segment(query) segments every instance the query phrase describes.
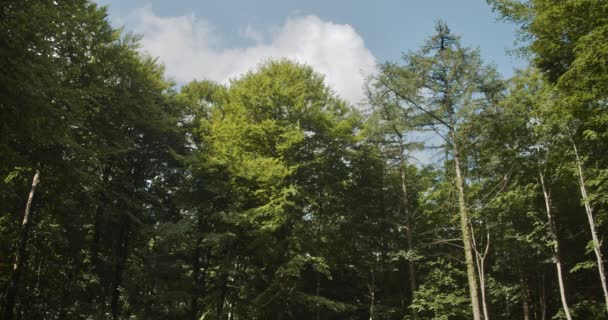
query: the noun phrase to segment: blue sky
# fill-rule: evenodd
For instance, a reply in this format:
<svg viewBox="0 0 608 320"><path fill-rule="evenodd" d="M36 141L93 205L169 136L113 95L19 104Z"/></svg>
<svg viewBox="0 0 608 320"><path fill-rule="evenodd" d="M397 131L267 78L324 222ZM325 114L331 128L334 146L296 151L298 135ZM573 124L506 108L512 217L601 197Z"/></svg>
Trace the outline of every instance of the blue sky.
<svg viewBox="0 0 608 320"><path fill-rule="evenodd" d="M454 33L461 35L463 43L468 46L479 47L486 63L493 63L504 76L512 76L514 67L524 67L525 62L508 55L505 49L514 48L515 26L498 20L484 0L396 0L361 1L331 0L320 1L270 0L247 1L227 0L218 1L190 0L157 1L152 0L97 0L100 4L109 6L110 19L112 23L143 35L143 49L167 65L167 73L180 83L195 79L208 79L223 82L253 68L264 59L284 57L310 64L324 74L337 93L353 102L362 98L359 90L365 75L374 71L373 62L398 61L402 52L417 49L434 30L433 25L437 19L445 20Z"/></svg>

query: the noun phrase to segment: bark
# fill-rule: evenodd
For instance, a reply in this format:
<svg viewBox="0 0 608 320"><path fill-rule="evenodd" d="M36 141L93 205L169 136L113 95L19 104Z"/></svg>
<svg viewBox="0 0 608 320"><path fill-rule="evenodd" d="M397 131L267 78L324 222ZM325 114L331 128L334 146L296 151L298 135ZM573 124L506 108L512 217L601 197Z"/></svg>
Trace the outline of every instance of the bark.
<svg viewBox="0 0 608 320"><path fill-rule="evenodd" d="M200 289L202 281L200 272L201 264L202 247L203 239L202 234L203 230L204 220L200 212L197 221L197 237L195 249L193 253L193 273L192 292L190 306L190 318L193 320L199 320L198 315L199 311L198 300L201 293L201 289ZM206 270L203 273L203 277L205 276Z"/></svg>
<svg viewBox="0 0 608 320"><path fill-rule="evenodd" d="M480 259L479 260L479 270L481 294L482 298L482 303L484 318L486 320L490 320L489 316L487 304L486 300L485 279L485 257Z"/></svg>
<svg viewBox="0 0 608 320"><path fill-rule="evenodd" d="M522 301L523 319L526 320L531 320L530 301L530 292L529 287L527 283L528 280L524 273L523 269L521 265L519 265L520 281L521 293Z"/></svg>
<svg viewBox="0 0 608 320"><path fill-rule="evenodd" d="M99 197L99 204L96 209L94 219L93 239L91 247L91 260L94 271L98 277L100 282L95 299L97 306L97 310L95 319L102 320L106 318L106 305L107 289L109 286L100 255L102 219L105 203L105 198L102 191Z"/></svg>
<svg viewBox="0 0 608 320"><path fill-rule="evenodd" d="M123 216L120 232L120 241L118 245L117 260L114 271L112 289L112 295L110 305L112 315L112 319L116 320L119 318L121 309L120 302L120 287L122 283L124 271L126 268L126 263L128 252L128 247L130 227L130 219L125 213Z"/></svg>
<svg viewBox="0 0 608 320"><path fill-rule="evenodd" d="M565 315L568 320L572 320L566 297L566 292L562 267L561 257L554 217L552 211L551 202L551 198L550 194L547 190L545 182L543 173L539 169L539 175L544 198L548 222L550 235L553 243L552 249L555 260L558 278L558 283L560 291L560 296Z"/></svg>
<svg viewBox="0 0 608 320"><path fill-rule="evenodd" d="M413 250L413 234L412 230L413 226L411 213L409 211L407 180L404 156L405 149L401 135L400 137L400 168L401 188L402 194L401 196L405 219L405 227L408 253ZM408 267L409 283L411 302L413 302L415 298L415 292L417 288L416 277L416 270L414 262L412 259L408 259ZM418 315L416 310L412 308L412 320L418 320Z"/></svg>
<svg viewBox="0 0 608 320"><path fill-rule="evenodd" d="M370 317L369 315L369 320L373 320L373 316L375 311L375 276L374 269L373 267L369 270L371 270L371 281L368 287L370 295L370 304L369 311Z"/></svg>
<svg viewBox="0 0 608 320"><path fill-rule="evenodd" d="M465 255L465 259L470 297L473 317L474 320L481 320L481 312L479 302L478 285L473 254L473 251L469 227L469 216L465 198L464 183L461 171L459 150L456 141L455 131L451 130L452 143L453 149L454 164L456 173L456 181L458 192L460 218L462 237Z"/></svg>
<svg viewBox="0 0 608 320"><path fill-rule="evenodd" d="M29 232L31 228L31 220L33 219L34 215L31 210L32 204L36 190L40 181L40 170L37 168L33 177L32 182L23 217L22 222L18 246L15 256L15 260L12 271L10 280L5 298L5 302L3 319L8 320L12 320L14 316L14 310L19 287L21 274L25 265L27 250L27 244L29 237Z"/></svg>
<svg viewBox="0 0 608 320"><path fill-rule="evenodd" d="M102 260L101 253L102 231L106 206L108 200L103 190L108 189L109 174L111 169L110 166L102 166L102 170L101 174L102 182L100 190L97 199L97 205L93 219L93 234L91 246L91 262L93 269L99 280L99 284L94 289L92 296L93 301L97 306L95 320L103 320L107 318L107 297L109 289L111 285L111 280L108 275L106 263Z"/></svg>
<svg viewBox="0 0 608 320"><path fill-rule="evenodd" d="M193 284L191 300L190 307L190 316L191 320L197 320L198 314L199 313L198 306L198 300L200 293L200 259L202 248L201 250L201 245L202 239L199 237L197 240L196 247L193 254Z"/></svg>
<svg viewBox="0 0 608 320"><path fill-rule="evenodd" d="M318 300L320 296L320 274L321 273L317 272L316 287L316 299L317 297L316 305L316 320L320 320L321 318L320 305Z"/></svg>
<svg viewBox="0 0 608 320"><path fill-rule="evenodd" d="M606 310L608 313L608 288L607 283L604 263L601 250L601 242L598 237L593 212L585 185L585 180L583 171L582 162L579 156L576 144L572 141L575 157L580 190L586 213L592 237L594 252L596 257L598 269L605 300Z"/></svg>
<svg viewBox="0 0 608 320"><path fill-rule="evenodd" d="M541 281L540 306L540 319L542 320L546 320L547 300L546 292L545 275L544 270L541 277Z"/></svg>
<svg viewBox="0 0 608 320"><path fill-rule="evenodd" d="M490 245L490 235L488 230L487 235L487 240L485 248L483 253L479 252L477 248L477 244L475 240L474 230L471 225L470 230L471 228L473 248L475 252L477 269L478 271L481 294L483 312L484 316L484 320L490 320L489 315L487 303L486 298L485 273L485 260L489 251Z"/></svg>
<svg viewBox="0 0 608 320"><path fill-rule="evenodd" d="M219 320L224 319L223 315L224 311L224 306L226 298L227 288L228 275L224 273L220 277L220 292L217 303L216 309L217 315L217 319Z"/></svg>
<svg viewBox="0 0 608 320"><path fill-rule="evenodd" d="M320 295L320 279L321 275L319 271L316 271L316 297L317 299L315 303L316 311L316 320L320 320L321 316L320 305L319 301ZM316 230L316 236L315 238L317 255L322 256L321 249L321 243L322 223L318 223ZM319 219L323 218L323 203L321 200L319 203ZM320 188L319 193L319 198L323 198L322 192Z"/></svg>

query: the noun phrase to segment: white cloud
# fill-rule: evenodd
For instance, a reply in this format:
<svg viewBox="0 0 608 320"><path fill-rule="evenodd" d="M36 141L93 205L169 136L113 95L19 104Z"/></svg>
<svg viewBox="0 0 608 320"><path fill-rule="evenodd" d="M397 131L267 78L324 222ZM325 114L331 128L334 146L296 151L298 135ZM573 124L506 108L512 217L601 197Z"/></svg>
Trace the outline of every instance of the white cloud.
<svg viewBox="0 0 608 320"><path fill-rule="evenodd" d="M230 79L255 68L259 63L269 59L286 58L309 65L326 76L326 82L342 97L353 103L359 102L363 97L364 78L376 70L375 59L359 34L349 25L324 21L315 16L300 16L287 18L283 25L276 29L269 31L254 30L250 25L241 29L240 35L245 40L253 41L254 44L238 48L219 48L221 39L212 25L206 20L190 15L171 17L159 17L152 10L150 5L136 10L126 18L127 27L143 36L141 43L144 50L165 64L168 75L172 77L179 83L185 83L194 79L208 79L226 83Z"/></svg>

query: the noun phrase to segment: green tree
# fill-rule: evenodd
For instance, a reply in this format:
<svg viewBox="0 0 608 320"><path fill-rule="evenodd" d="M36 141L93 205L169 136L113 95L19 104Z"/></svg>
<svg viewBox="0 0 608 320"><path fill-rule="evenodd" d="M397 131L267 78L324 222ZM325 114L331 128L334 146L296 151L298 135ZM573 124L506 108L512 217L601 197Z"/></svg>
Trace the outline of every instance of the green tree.
<svg viewBox="0 0 608 320"><path fill-rule="evenodd" d="M554 92L556 96L551 101L550 112L561 115L555 118L548 112L543 113L547 120L558 127L557 134L567 137L570 143L575 165L575 173L588 221L606 306L608 312L608 287L598 232L597 220L592 207L593 190L589 189L586 177L590 171L585 169L585 159L593 159L597 157L594 152L606 146L597 148L598 138L604 137L607 131L605 105L608 90L605 77L608 48L603 40L608 29L608 5L601 1L551 1L537 0L521 2L501 0L488 2L504 17L522 25L522 32L527 38L526 45L531 53L533 63L546 77L549 82L556 85ZM602 161L594 161L592 179L594 185L602 184L603 178L595 178L604 175L606 163ZM588 144L595 144L591 149L584 146Z"/></svg>
<svg viewBox="0 0 608 320"><path fill-rule="evenodd" d="M9 235L5 244L21 238L2 256L16 261L10 280L1 278L7 289L3 305L4 317L40 318L42 313L57 318L71 318L97 310L97 317L106 319L108 307L113 318L119 318L124 299L125 275L129 267L129 257L140 234L140 226L157 213L170 207L170 194L158 195L156 187L162 181L171 181L172 169L178 165L173 151L183 149L184 144L175 125L177 112L170 102L170 83L163 81L163 69L152 60L137 53L136 38L121 35L107 23L105 10L85 1L69 1L51 2L23 1L3 3L2 49L7 53L2 61L2 130L8 134L2 136L3 161L2 222ZM40 182L34 198L35 183L29 191L23 174L31 174ZM19 201L19 194L29 194L29 201ZM17 216L22 208L26 212L21 219ZM3 259L2 267L9 262Z"/></svg>
<svg viewBox="0 0 608 320"><path fill-rule="evenodd" d="M454 181L457 188L461 229L473 316L476 320L481 319L481 311L479 303L479 287L474 262L469 213L463 169L467 166L461 150L462 145L458 138L461 124L467 116L479 111L489 104L500 89L500 83L494 70L483 65L477 51L465 48L460 45L458 37L454 36L444 22L439 22L436 27L436 35L429 39L420 51L404 55L404 66L389 64L383 66L378 82L397 96L403 104L415 112L431 127L437 129L438 136L443 139L450 154L454 172Z"/></svg>

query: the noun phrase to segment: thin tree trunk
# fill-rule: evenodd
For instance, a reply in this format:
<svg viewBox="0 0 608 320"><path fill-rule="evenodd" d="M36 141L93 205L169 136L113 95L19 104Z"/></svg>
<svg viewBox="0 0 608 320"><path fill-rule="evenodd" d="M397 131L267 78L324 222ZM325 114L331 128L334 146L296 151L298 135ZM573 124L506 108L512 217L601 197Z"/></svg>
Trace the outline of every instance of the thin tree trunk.
<svg viewBox="0 0 608 320"><path fill-rule="evenodd" d="M473 316L473 320L481 320L481 312L479 304L478 284L477 279L474 260L469 227L469 217L465 197L464 182L461 171L459 150L457 145L455 132L451 130L452 141L453 149L454 165L456 173L456 181L458 192L460 214L460 218L462 237L465 255L465 259L471 304Z"/></svg>
<svg viewBox="0 0 608 320"><path fill-rule="evenodd" d="M370 299L370 304L369 311L370 317L369 315L369 320L373 320L373 317L375 310L374 311L375 306L375 276L374 269L373 267L370 269L371 273L371 282L368 287L369 287Z"/></svg>
<svg viewBox="0 0 608 320"><path fill-rule="evenodd" d="M112 287L112 295L110 305L112 315L112 319L117 320L119 317L121 309L120 302L120 286L122 285L123 275L126 265L128 250L130 219L126 214L123 214L123 221L121 225L119 245L117 255L118 259L114 271L114 277Z"/></svg>
<svg viewBox="0 0 608 320"><path fill-rule="evenodd" d="M541 280L540 307L540 314L541 312L540 319L542 320L546 320L546 312L547 308L546 303L547 299L546 294L545 274L543 270L542 273Z"/></svg>
<svg viewBox="0 0 608 320"><path fill-rule="evenodd" d="M321 273L317 272L316 287L316 299L317 297L316 306L316 320L320 320L321 318L320 306L319 302L320 292L320 274Z"/></svg>
<svg viewBox="0 0 608 320"><path fill-rule="evenodd" d="M37 296L37 298L40 294L40 281L42 265L42 264L44 260L42 256L38 262L37 272L37 278L36 285L34 291L35 296Z"/></svg>
<svg viewBox="0 0 608 320"><path fill-rule="evenodd" d="M23 270L26 261L27 245L29 237L29 233L31 226L30 222L34 216L31 210L34 195L40 181L40 170L36 168L28 198L26 204L22 222L20 236L10 281L5 298L5 302L3 319L8 320L12 320L14 316L14 309L20 283L20 276Z"/></svg>
<svg viewBox="0 0 608 320"><path fill-rule="evenodd" d="M520 279L521 294L522 300L523 319L526 320L531 320L530 303L530 294L529 287L527 283L527 278L524 273L524 271L522 267L520 262L518 264Z"/></svg>
<svg viewBox="0 0 608 320"><path fill-rule="evenodd" d="M470 228L472 237L471 237L476 258L476 262L479 278L481 293L482 305L484 317L484 320L490 320L489 315L487 303L486 298L485 271L485 260L489 251L490 245L490 235L488 230L487 233L487 240L484 252L481 254L477 248L477 244L475 239L474 230L472 226Z"/></svg>
<svg viewBox="0 0 608 320"><path fill-rule="evenodd" d="M323 225L322 221L324 209L323 203L321 200L319 203L319 208L318 212L319 218L319 223L317 224L315 241L316 247L316 251L318 256L322 256L321 249L321 241L322 225ZM320 320L321 316L320 305L319 301L320 295L320 279L321 275L319 271L316 271L316 290L315 294L317 299L315 302L316 312L316 320ZM323 197L320 187L319 192L319 198L322 199Z"/></svg>
<svg viewBox="0 0 608 320"><path fill-rule="evenodd" d="M193 275L192 273L193 280L193 284L192 293L190 307L190 316L191 320L198 320L198 299L200 292L199 286L200 286L199 280L200 278L200 267L201 245L202 240L199 236L196 243L196 247L193 254Z"/></svg>
<svg viewBox="0 0 608 320"><path fill-rule="evenodd" d="M91 296L92 302L96 304L96 315L94 319L99 320L103 320L107 318L107 305L106 303L111 284L111 280L108 275L106 262L102 258L101 250L102 232L105 212L108 200L104 191L109 188L109 183L111 168L109 164L101 166L101 178L102 182L98 192L97 200L97 206L93 218L93 233L91 247L91 263L94 274L96 274L100 282L94 287L94 291Z"/></svg>
<svg viewBox="0 0 608 320"><path fill-rule="evenodd" d="M409 284L411 297L410 304L414 302L415 298L416 298L415 293L417 289L416 272L415 263L409 258L408 262ZM406 234L408 247L408 251L411 251L413 248L413 238L411 230L412 226L410 222L406 223ZM414 320L418 319L418 315L416 310L412 307L412 319Z"/></svg>
<svg viewBox="0 0 608 320"><path fill-rule="evenodd" d="M220 295L219 295L216 309L217 313L217 319L220 320L224 319L223 314L224 306L226 298L227 285L228 275L224 273L220 277Z"/></svg>
<svg viewBox="0 0 608 320"><path fill-rule="evenodd" d="M94 272L98 276L99 282L97 292L93 293L92 299L96 302L97 306L96 316L95 319L100 320L106 319L106 309L107 291L109 286L107 278L102 260L100 257L101 235L102 222L101 221L103 215L105 203L105 197L101 191L98 199L99 203L95 211L94 220L93 237L91 247L91 260Z"/></svg>
<svg viewBox="0 0 608 320"><path fill-rule="evenodd" d="M479 267L480 287L481 291L482 303L484 318L485 320L489 320L489 314L486 300L485 279L485 257L479 259Z"/></svg>
<svg viewBox="0 0 608 320"><path fill-rule="evenodd" d="M553 251L558 278L558 283L560 291L560 296L565 315L568 320L572 320L566 297L566 292L564 281L560 251L556 228L551 206L551 196L547 190L546 185L544 180L544 176L539 169L539 175L543 193L549 227L550 234L553 244Z"/></svg>
<svg viewBox="0 0 608 320"><path fill-rule="evenodd" d="M585 209L593 241L594 251L598 265L598 271L600 278L605 300L606 310L608 313L608 289L604 264L601 249L601 243L598 237L592 209L586 188L583 170L582 166L582 162L579 156L577 147L573 140L572 141L577 168L577 172L581 194Z"/></svg>
<svg viewBox="0 0 608 320"><path fill-rule="evenodd" d="M412 221L412 217L409 211L409 204L406 172L404 156L405 149L402 137L400 135L400 172L402 197L402 203L406 226L405 227L408 253L413 250L413 234L412 230L413 226ZM408 259L409 286L410 290L411 302L413 302L415 298L415 291L417 290L416 275L416 271L414 262L412 259ZM412 319L417 320L418 316L417 311L412 307Z"/></svg>
<svg viewBox="0 0 608 320"><path fill-rule="evenodd" d="M198 301L200 294L201 279L200 270L201 266L202 244L203 239L202 234L203 230L204 220L200 212L197 218L197 237L195 251L194 249L192 260L193 258L193 279L192 286L193 284L190 306L190 316L191 320L199 320L198 316L199 310ZM213 210L213 206L211 206L211 210Z"/></svg>

